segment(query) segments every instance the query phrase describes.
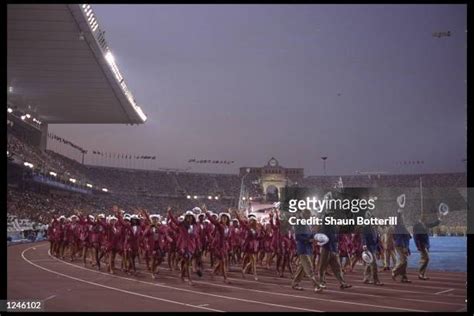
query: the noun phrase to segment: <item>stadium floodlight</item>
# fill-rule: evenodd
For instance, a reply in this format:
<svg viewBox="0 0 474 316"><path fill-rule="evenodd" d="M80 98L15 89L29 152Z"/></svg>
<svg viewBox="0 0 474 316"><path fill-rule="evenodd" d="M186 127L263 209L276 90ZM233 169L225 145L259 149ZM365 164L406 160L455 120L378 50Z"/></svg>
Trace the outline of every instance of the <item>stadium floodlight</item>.
<svg viewBox="0 0 474 316"><path fill-rule="evenodd" d="M77 180L73 178L70 178L69 181L73 183L76 183Z"/></svg>
<svg viewBox="0 0 474 316"><path fill-rule="evenodd" d="M13 92L13 88L11 85L8 89L8 90L11 94Z"/></svg>
<svg viewBox="0 0 474 316"><path fill-rule="evenodd" d="M251 201L254 199L251 197L248 199Z"/></svg>
<svg viewBox="0 0 474 316"><path fill-rule="evenodd" d="M145 122L147 120L147 116L144 113L140 106L136 105L135 107L136 111L142 120L143 121Z"/></svg>
<svg viewBox="0 0 474 316"><path fill-rule="evenodd" d="M50 171L52 172L49 172L50 175L56 177L57 175L57 173Z"/></svg>
<svg viewBox="0 0 474 316"><path fill-rule="evenodd" d="M104 192L108 192L108 189L106 188L102 188L103 193Z"/></svg>
<svg viewBox="0 0 474 316"><path fill-rule="evenodd" d="M25 114L24 116L23 114L21 117L21 120L25 120L26 118Z"/></svg>
<svg viewBox="0 0 474 316"><path fill-rule="evenodd" d="M34 165L28 162L24 162L24 166L28 167L32 169L34 166Z"/></svg>
<svg viewBox="0 0 474 316"><path fill-rule="evenodd" d="M10 113L14 112L13 111L13 109L11 108L7 108L7 112Z"/></svg>
<svg viewBox="0 0 474 316"><path fill-rule="evenodd" d="M217 196L215 196L215 200L218 200L220 198Z"/></svg>
<svg viewBox="0 0 474 316"><path fill-rule="evenodd" d="M212 200L212 196L208 196L208 199L211 200Z"/></svg>
<svg viewBox="0 0 474 316"><path fill-rule="evenodd" d="M109 64L114 64L115 60L114 56L113 55L109 50L105 55L105 58Z"/></svg>
<svg viewBox="0 0 474 316"><path fill-rule="evenodd" d="M192 198L197 199L198 199L198 195L197 197L196 195Z"/></svg>
<svg viewBox="0 0 474 316"><path fill-rule="evenodd" d="M87 183L86 185L88 188L92 188L93 186L91 184Z"/></svg>
<svg viewBox="0 0 474 316"><path fill-rule="evenodd" d="M187 199L191 199L191 196L189 195L187 195Z"/></svg>
<svg viewBox="0 0 474 316"><path fill-rule="evenodd" d="M31 117L31 115L30 114L26 114L26 116L29 120Z"/></svg>
<svg viewBox="0 0 474 316"><path fill-rule="evenodd" d="M247 197L242 197L242 201L243 199L245 202L246 198Z"/></svg>

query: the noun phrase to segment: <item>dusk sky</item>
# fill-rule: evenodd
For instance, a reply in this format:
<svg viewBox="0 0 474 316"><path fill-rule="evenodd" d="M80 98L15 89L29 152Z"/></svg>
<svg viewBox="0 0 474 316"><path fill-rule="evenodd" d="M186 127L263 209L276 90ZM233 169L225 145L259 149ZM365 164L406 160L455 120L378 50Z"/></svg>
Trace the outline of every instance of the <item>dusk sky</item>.
<svg viewBox="0 0 474 316"><path fill-rule="evenodd" d="M391 173L440 172L465 172L466 144L467 43L466 5L92 5L110 47L130 89L148 117L148 121L142 126L108 125L49 125L50 131L90 150L157 155L155 166L165 168L193 168L189 171L236 173L241 166L262 166L274 155L284 167L303 167L306 175L324 174L320 156L327 156L327 174L350 175L357 171L383 171ZM235 160L233 165L192 165L187 162L189 158ZM396 162L406 160L424 160L424 165L401 165ZM432 32L451 31L451 37L433 37Z"/></svg>

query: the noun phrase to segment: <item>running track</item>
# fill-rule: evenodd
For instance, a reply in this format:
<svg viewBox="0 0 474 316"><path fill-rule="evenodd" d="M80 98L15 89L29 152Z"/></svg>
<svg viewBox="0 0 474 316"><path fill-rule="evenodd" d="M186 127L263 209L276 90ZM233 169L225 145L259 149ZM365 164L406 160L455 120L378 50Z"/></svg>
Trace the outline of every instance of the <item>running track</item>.
<svg viewBox="0 0 474 316"><path fill-rule="evenodd" d="M242 280L240 272L230 272L230 284L224 284L220 276L211 277L206 270L202 278L194 277L194 287L184 283L177 277L178 271L171 272L163 266L156 280L152 279L149 273L142 272L136 277L131 277L118 270L114 276L104 272L105 268L100 271L76 262L62 261L48 254L49 243L43 243L17 245L8 247L8 299L27 299L44 300L45 311L111 311L126 311L237 312L254 311L275 312L279 311L292 312L325 312L342 311L399 312L466 311L466 273L429 271L430 280L426 281L417 280L416 271L410 271L409 277L414 283L404 284L392 281L389 272L383 272L379 274L384 286L365 285L361 282L362 272L359 266L357 272L346 273L345 278L354 287L341 291L333 277L327 277L327 287L323 293L313 293L310 281L306 280L301 283L305 291L295 291L290 288L289 274L284 278L275 277L274 271L259 269L259 281L254 281L251 275Z"/></svg>

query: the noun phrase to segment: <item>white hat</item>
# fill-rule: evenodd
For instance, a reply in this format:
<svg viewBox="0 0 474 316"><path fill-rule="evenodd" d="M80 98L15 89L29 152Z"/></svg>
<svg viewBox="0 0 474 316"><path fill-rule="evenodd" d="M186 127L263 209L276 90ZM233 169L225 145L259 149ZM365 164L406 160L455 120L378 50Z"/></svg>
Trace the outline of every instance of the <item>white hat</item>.
<svg viewBox="0 0 474 316"><path fill-rule="evenodd" d="M150 219L157 218L159 221L161 218L162 217L158 214L152 214L148 217L150 217Z"/></svg>
<svg viewBox="0 0 474 316"><path fill-rule="evenodd" d="M401 195L397 197L397 202L400 208L404 208L405 206L406 199L406 195L405 194L401 194Z"/></svg>
<svg viewBox="0 0 474 316"><path fill-rule="evenodd" d="M134 214L130 216L130 219L139 219L139 216L136 214Z"/></svg>
<svg viewBox="0 0 474 316"><path fill-rule="evenodd" d="M438 211L440 214L441 215L446 216L449 212L449 206L443 202L439 204Z"/></svg>
<svg viewBox="0 0 474 316"><path fill-rule="evenodd" d="M320 233L318 233L314 235L314 239L316 240L318 245L321 246L322 246L329 242L329 239L327 235Z"/></svg>
<svg viewBox="0 0 474 316"><path fill-rule="evenodd" d="M69 217L71 220L74 218L78 219L78 216L74 214Z"/></svg>
<svg viewBox="0 0 474 316"><path fill-rule="evenodd" d="M207 218L202 222L206 223L210 223L210 222Z"/></svg>
<svg viewBox="0 0 474 316"><path fill-rule="evenodd" d="M184 220L184 216L182 215L178 217L178 219L179 221L183 221Z"/></svg>
<svg viewBox="0 0 474 316"><path fill-rule="evenodd" d="M192 216L195 220L196 219L196 215L192 212L194 211L186 211L184 215L184 217L188 216Z"/></svg>
<svg viewBox="0 0 474 316"><path fill-rule="evenodd" d="M115 220L117 220L117 217L113 216L109 216L108 221Z"/></svg>
<svg viewBox="0 0 474 316"><path fill-rule="evenodd" d="M67 218L63 215L62 215L57 219L65 219Z"/></svg>
<svg viewBox="0 0 474 316"><path fill-rule="evenodd" d="M124 217L125 220L130 220L131 219L131 215L129 214L125 214Z"/></svg>
<svg viewBox="0 0 474 316"><path fill-rule="evenodd" d="M91 213L90 215L89 213L88 218L93 219L95 219L93 215Z"/></svg>
<svg viewBox="0 0 474 316"><path fill-rule="evenodd" d="M368 251L364 251L362 254L362 259L365 263L370 264L372 263L374 259L372 253Z"/></svg>
<svg viewBox="0 0 474 316"><path fill-rule="evenodd" d="M105 214L102 213L97 216L99 218L105 218Z"/></svg>
<svg viewBox="0 0 474 316"><path fill-rule="evenodd" d="M194 207L192 210L192 212L197 214L202 213L202 212L201 208L197 207Z"/></svg>

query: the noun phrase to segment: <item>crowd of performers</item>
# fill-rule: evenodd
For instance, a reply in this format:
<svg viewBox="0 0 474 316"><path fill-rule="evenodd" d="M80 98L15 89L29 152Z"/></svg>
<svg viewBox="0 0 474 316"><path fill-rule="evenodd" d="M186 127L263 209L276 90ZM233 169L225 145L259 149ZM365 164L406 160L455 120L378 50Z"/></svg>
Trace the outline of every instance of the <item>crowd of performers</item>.
<svg viewBox="0 0 474 316"><path fill-rule="evenodd" d="M109 273L115 274L118 267L127 274L137 274L137 263L144 263L148 272L155 279L159 271L159 266L163 265L172 271L177 271L183 281L187 280L191 286L194 275L201 277L205 266L209 266L215 275L220 275L225 283L229 283L228 274L231 265L238 267L244 279L249 273L258 281L257 266L275 270L278 276L284 277L287 270L293 277L293 289L301 289L298 284L304 272L300 267L303 263L298 244L299 235L293 229L283 230L280 222L281 218L278 209L273 209L265 219L258 219L253 213L247 216L237 210L231 210L217 214L209 210L204 206L177 216L175 210L168 208L166 216L151 214L142 209L134 209L134 214L126 214L114 206L112 216L101 214L95 216L78 213L67 218L63 216L53 219L48 228L48 236L51 254L62 259L79 260L100 270L104 265ZM305 241L312 249L304 253L311 261L312 273L304 269L306 275L315 273L319 278L315 290L319 291L325 287L325 276L330 275L329 266L334 276L341 282L341 288L351 287L344 280L343 275L353 270L358 261L362 263L362 252L369 250L379 260L383 262L383 270L391 270L395 264L395 250L399 248L394 233L394 227L380 227L366 232L363 227L360 232L344 233L323 232L329 237L330 242L321 246L311 238L313 234ZM377 276L377 259L375 264L366 264L363 282L378 285L382 285ZM392 277L402 276L402 282L407 282L406 273L406 262L400 262L392 271Z"/></svg>

